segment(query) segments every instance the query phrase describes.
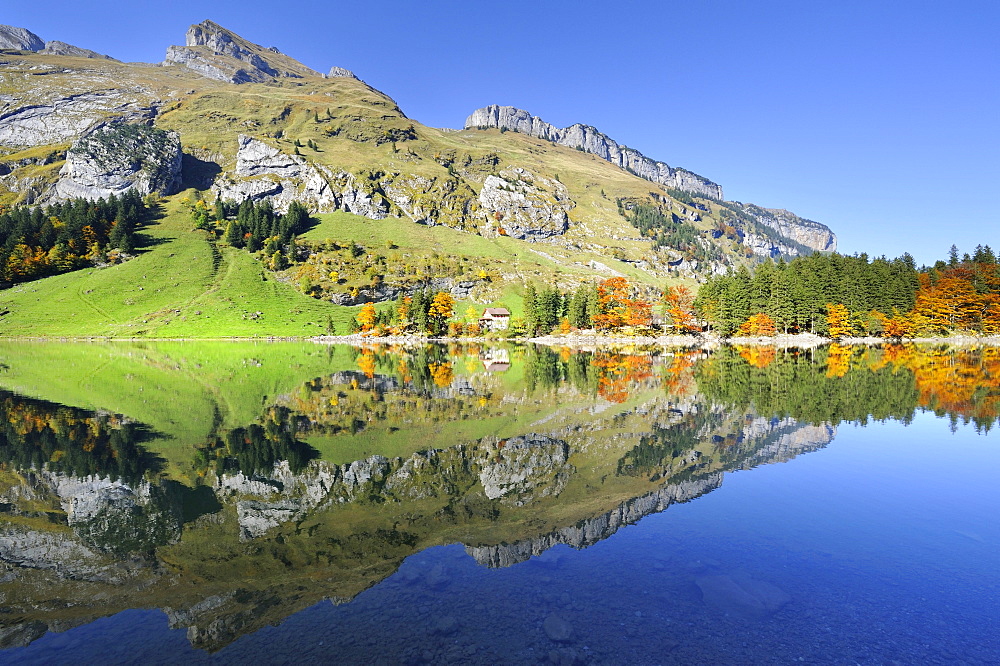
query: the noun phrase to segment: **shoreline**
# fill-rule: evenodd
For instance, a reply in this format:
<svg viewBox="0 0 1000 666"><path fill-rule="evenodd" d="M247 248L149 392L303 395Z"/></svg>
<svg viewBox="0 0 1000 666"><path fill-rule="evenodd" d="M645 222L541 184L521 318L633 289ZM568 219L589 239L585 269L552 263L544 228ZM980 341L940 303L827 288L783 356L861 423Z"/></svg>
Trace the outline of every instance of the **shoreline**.
<svg viewBox="0 0 1000 666"><path fill-rule="evenodd" d="M528 343L579 348L634 346L688 347L708 350L736 345L810 349L832 344L847 346L880 346L892 344L945 345L960 347L979 346L1000 346L1000 336L977 336L963 335L893 339L873 337L850 337L837 340L809 333L769 336L723 338L712 334L698 335L624 336L572 333L530 337L435 337L423 335L389 336L367 336L360 334L325 336L225 336L198 338L178 337L56 336L0 336L0 340L34 342L256 342L266 343L287 342L309 342L328 345L341 344L356 346L383 344L410 347L428 344L477 344Z"/></svg>

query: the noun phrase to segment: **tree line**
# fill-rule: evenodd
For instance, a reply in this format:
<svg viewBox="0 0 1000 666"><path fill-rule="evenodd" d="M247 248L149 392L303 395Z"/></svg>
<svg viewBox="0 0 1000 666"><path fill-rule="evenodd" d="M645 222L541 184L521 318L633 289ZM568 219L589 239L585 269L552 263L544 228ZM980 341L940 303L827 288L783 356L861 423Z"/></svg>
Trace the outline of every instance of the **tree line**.
<svg viewBox="0 0 1000 666"><path fill-rule="evenodd" d="M113 195L93 201L79 198L45 207L20 206L0 215L0 274L5 282L24 282L104 263L116 263L128 258L137 246L136 231L148 218L150 210L137 192L131 191L118 196Z"/></svg>
<svg viewBox="0 0 1000 666"><path fill-rule="evenodd" d="M920 349L912 344L865 347L834 344L808 351L755 347L722 347L695 368L698 390L710 401L741 413L751 408L761 415L794 419L815 424L838 424L844 421L866 423L869 419L882 420L890 419L909 424L917 410L926 410L974 425L977 431L989 432L1000 418L1000 350L991 347L954 351Z"/></svg>
<svg viewBox="0 0 1000 666"><path fill-rule="evenodd" d="M697 313L718 333L725 336L736 334L762 335L807 332L838 337L853 335L882 335L896 337L927 328L918 324L915 315L921 290L928 277L926 272L918 271L911 256L906 254L896 259L877 258L870 261L867 255L846 256L835 253L825 255L817 253L807 257L798 257L790 261L765 261L752 271L744 266L729 274L713 277L700 289L694 303Z"/></svg>

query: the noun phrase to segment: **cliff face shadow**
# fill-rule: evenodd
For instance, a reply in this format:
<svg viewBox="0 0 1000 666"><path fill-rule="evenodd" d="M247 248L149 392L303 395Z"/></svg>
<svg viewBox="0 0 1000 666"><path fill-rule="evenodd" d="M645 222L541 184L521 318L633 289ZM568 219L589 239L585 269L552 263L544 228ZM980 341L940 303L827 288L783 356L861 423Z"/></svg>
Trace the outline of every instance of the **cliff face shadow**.
<svg viewBox="0 0 1000 666"><path fill-rule="evenodd" d="M202 160L185 152L182 156L182 189L192 188L203 190L209 189L218 175L223 170L217 162Z"/></svg>

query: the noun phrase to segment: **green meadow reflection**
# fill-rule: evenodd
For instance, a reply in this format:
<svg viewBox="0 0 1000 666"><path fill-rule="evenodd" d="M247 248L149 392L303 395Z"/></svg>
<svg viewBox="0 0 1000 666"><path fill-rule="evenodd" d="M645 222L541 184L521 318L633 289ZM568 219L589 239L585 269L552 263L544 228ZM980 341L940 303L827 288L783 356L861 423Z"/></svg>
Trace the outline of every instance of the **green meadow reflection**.
<svg viewBox="0 0 1000 666"><path fill-rule="evenodd" d="M434 545L461 543L476 561L488 567L511 566L561 543L580 549L612 536L622 526L720 487L725 472L786 460L830 444L841 420L910 419L916 409L934 409L989 429L996 419L996 350L926 351L909 348L791 350L725 349L713 353L684 349L580 351L539 347L422 346L353 348L284 343L7 344L0 344L3 437L0 446L0 558L7 569L0 644L10 647L129 608L161 607L196 647L214 651L246 634L328 598L343 603L394 573L405 558Z"/></svg>

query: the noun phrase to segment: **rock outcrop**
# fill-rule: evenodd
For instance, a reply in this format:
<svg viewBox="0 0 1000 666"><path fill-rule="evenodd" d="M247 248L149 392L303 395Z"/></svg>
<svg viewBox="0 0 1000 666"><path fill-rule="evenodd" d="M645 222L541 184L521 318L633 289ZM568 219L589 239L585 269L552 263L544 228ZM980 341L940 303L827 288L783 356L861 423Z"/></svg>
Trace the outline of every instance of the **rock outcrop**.
<svg viewBox="0 0 1000 666"><path fill-rule="evenodd" d="M300 156L286 154L262 141L241 134L237 136L238 146L234 173L218 179L212 189L220 199L236 201L269 199L277 211L285 211L292 201L299 201L315 212L331 212L343 206L353 206L358 213L376 219L385 218L387 211L374 205L364 194L348 184L354 180L345 174L336 174L327 169L313 166ZM335 191L330 182L339 180L344 182L340 192Z"/></svg>
<svg viewBox="0 0 1000 666"><path fill-rule="evenodd" d="M45 42L35 34L24 28L5 25L0 25L0 49L30 51L40 51L45 48Z"/></svg>
<svg viewBox="0 0 1000 666"><path fill-rule="evenodd" d="M52 55L59 55L99 59L116 60L109 56L87 49L82 48L60 41L47 41L40 53Z"/></svg>
<svg viewBox="0 0 1000 666"><path fill-rule="evenodd" d="M320 73L283 54L276 49L268 49L255 44L211 21L207 20L188 29L185 46L169 46L164 65L176 64L186 67L208 78L237 84L268 81L284 77L300 78L304 76L322 77Z"/></svg>
<svg viewBox="0 0 1000 666"><path fill-rule="evenodd" d="M489 221L495 221L497 233L520 239L539 239L565 233L569 225L568 211L574 206L564 185L559 181L542 177L520 167L513 167L486 178L479 196L479 202Z"/></svg>
<svg viewBox="0 0 1000 666"><path fill-rule="evenodd" d="M0 145L12 147L57 144L76 138L111 120L135 122L155 117L158 103L144 90L130 90L110 87L91 92L67 93L56 96L45 95L45 99L35 101L17 100L12 103L0 103Z"/></svg>
<svg viewBox="0 0 1000 666"><path fill-rule="evenodd" d="M339 78L337 77L359 79L352 71L338 66L332 67L327 75L328 78Z"/></svg>
<svg viewBox="0 0 1000 666"><path fill-rule="evenodd" d="M516 131L593 154L642 178L670 187L721 200L723 195L721 186L703 177L683 169L671 167L665 163L653 160L635 150L619 144L592 126L577 124L560 129L523 110L508 106L492 105L475 111L465 121L465 128L498 128Z"/></svg>
<svg viewBox="0 0 1000 666"><path fill-rule="evenodd" d="M38 52L49 55L57 55L114 60L110 57L88 49L84 49L61 41L51 41L45 42L39 37L27 29L4 25L0 25L0 49Z"/></svg>
<svg viewBox="0 0 1000 666"><path fill-rule="evenodd" d="M144 125L116 124L102 128L79 139L67 153L67 159L55 188L55 199L69 199L79 197L94 199L133 190L146 194L156 191L167 196L180 190L182 156L179 136L173 132L168 132Z"/></svg>
<svg viewBox="0 0 1000 666"><path fill-rule="evenodd" d="M825 225L798 216L786 210L778 209L769 209L751 204L736 203L744 212L752 217L759 223L771 229L781 237L811 250L827 252L835 251L837 246L837 239L831 230Z"/></svg>

